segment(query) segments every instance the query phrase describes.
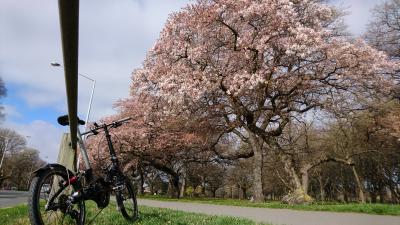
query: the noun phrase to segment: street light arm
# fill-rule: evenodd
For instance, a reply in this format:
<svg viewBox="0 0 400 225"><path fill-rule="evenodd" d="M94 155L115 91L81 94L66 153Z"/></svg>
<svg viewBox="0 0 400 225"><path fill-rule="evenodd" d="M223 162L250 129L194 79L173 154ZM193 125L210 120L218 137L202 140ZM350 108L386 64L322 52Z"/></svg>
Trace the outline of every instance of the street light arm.
<svg viewBox="0 0 400 225"><path fill-rule="evenodd" d="M85 75L79 73L78 75L79 75L86 78L87 79L93 82L95 82L95 80Z"/></svg>
<svg viewBox="0 0 400 225"><path fill-rule="evenodd" d="M89 116L90 116L91 109L94 93L95 88L96 84L96 82L97 81L93 80L92 79L93 83L90 97L88 109L85 122L85 131L87 131L88 124L89 120Z"/></svg>
<svg viewBox="0 0 400 225"><path fill-rule="evenodd" d="M54 67L60 67L64 69L65 69L60 63L56 62L51 62L50 65ZM79 73L77 74L93 82L95 82L95 80L86 75Z"/></svg>

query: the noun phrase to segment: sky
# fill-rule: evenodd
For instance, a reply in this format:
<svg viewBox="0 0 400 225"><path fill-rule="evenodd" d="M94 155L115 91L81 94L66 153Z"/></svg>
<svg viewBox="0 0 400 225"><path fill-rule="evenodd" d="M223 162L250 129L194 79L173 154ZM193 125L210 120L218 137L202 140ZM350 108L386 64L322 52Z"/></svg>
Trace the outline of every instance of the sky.
<svg viewBox="0 0 400 225"><path fill-rule="evenodd" d="M68 132L67 128L63 128L56 123L57 117L67 113L64 76L62 67L51 67L50 62L57 62L62 63L62 55L57 0L0 0L0 76L4 81L8 90L7 97L0 101L5 106L6 120L0 126L14 129L22 135L27 137L28 145L39 150L42 158L50 162L56 162L62 133ZM187 0L120 0L116 1L102 0L80 0L79 63L79 73L96 80L96 84L90 117L90 121L95 121L105 116L114 114L113 103L119 99L128 97L131 74L134 69L140 67L148 51L155 43L170 13L179 10L191 1ZM363 33L370 18L370 11L375 5L383 2L383 0L331 0L332 3L347 10L349 14L344 18L349 27L350 32L356 37ZM78 107L79 117L84 119L87 111L92 85L91 81L80 76L79 80Z"/></svg>

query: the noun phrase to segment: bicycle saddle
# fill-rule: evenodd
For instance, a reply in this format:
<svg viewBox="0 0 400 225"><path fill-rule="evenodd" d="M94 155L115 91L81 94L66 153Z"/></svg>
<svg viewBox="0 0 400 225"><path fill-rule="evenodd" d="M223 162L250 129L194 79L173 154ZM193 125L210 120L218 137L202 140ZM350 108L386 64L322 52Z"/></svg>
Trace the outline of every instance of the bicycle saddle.
<svg viewBox="0 0 400 225"><path fill-rule="evenodd" d="M59 117L58 116L57 121L60 125L65 126L69 125L69 119L68 115L64 115ZM85 121L81 120L78 116L77 120L78 118L78 124L81 125L85 125Z"/></svg>

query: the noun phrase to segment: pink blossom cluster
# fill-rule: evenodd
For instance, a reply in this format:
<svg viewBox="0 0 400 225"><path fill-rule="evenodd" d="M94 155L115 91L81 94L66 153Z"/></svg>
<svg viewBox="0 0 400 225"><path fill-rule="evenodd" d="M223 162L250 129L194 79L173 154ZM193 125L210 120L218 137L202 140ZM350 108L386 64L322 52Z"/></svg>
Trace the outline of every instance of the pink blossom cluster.
<svg viewBox="0 0 400 225"><path fill-rule="evenodd" d="M156 84L158 91L175 103L182 104L186 98L198 99L209 93L218 93L223 95L236 97L245 96L251 97L259 92L270 91L287 91L298 87L308 93L322 90L344 84L348 88L357 84L370 84L373 79L380 85L387 81L383 75L393 70L394 65L389 62L384 54L373 49L361 41L352 42L334 35L327 24L334 20L332 8L317 1L307 0L264 0L260 1L242 0L210 0L208 1L199 1L180 12L171 15L155 46L149 53L143 67L135 72L133 76L134 82L145 81L140 85Z"/></svg>

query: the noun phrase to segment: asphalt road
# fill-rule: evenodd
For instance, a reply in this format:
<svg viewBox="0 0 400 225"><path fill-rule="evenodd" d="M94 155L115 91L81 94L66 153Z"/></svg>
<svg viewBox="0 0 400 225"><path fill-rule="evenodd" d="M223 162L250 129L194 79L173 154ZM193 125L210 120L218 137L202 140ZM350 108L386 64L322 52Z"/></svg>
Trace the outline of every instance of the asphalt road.
<svg viewBox="0 0 400 225"><path fill-rule="evenodd" d="M9 207L25 203L27 203L28 196L29 194L28 192L16 191L0 191L0 208Z"/></svg>
<svg viewBox="0 0 400 225"><path fill-rule="evenodd" d="M148 206L166 208L190 212L207 214L212 215L218 215L238 217L247 218L259 222L270 223L274 225L356 225L400 225L400 216L388 216L372 215L356 213L344 213L322 212L301 211L282 209L255 208L218 205L192 203L170 202L138 199L138 204Z"/></svg>

